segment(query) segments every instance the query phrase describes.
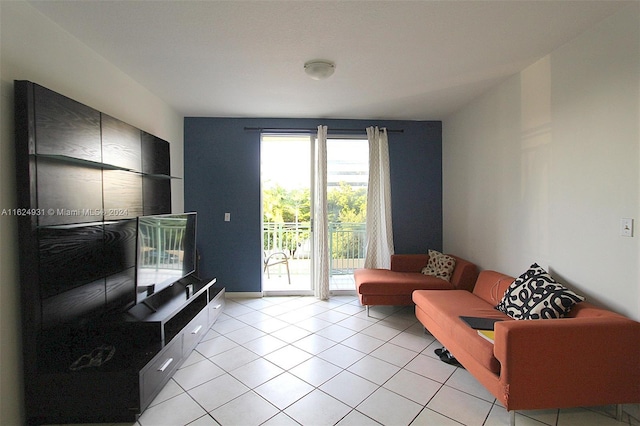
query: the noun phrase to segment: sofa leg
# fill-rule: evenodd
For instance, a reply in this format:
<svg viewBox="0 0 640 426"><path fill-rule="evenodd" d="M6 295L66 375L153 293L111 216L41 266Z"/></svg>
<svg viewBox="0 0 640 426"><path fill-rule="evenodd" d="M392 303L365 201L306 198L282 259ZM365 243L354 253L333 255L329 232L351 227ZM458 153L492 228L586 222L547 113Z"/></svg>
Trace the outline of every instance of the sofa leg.
<svg viewBox="0 0 640 426"><path fill-rule="evenodd" d="M508 412L509 414L509 425L511 426L515 426L515 417L516 411L514 410L512 410Z"/></svg>
<svg viewBox="0 0 640 426"><path fill-rule="evenodd" d="M370 305L366 305L366 313L369 318L370 316Z"/></svg>
<svg viewBox="0 0 640 426"><path fill-rule="evenodd" d="M616 407L616 420L619 422L621 422L623 417L623 404L617 404Z"/></svg>

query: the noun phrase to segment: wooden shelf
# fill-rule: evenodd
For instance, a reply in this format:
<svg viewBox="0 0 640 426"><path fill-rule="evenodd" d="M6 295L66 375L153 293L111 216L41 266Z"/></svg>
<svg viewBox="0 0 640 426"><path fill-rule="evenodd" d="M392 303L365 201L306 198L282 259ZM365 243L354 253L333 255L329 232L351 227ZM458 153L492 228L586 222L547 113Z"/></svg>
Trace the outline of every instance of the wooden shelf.
<svg viewBox="0 0 640 426"><path fill-rule="evenodd" d="M183 328L202 310L206 307L209 302L208 290L216 283L217 279L203 280L188 276L162 291L148 298L143 302L132 307L126 314L127 321L137 323L156 324L151 328L155 328L154 338L167 343Z"/></svg>
<svg viewBox="0 0 640 426"><path fill-rule="evenodd" d="M141 172L143 171L123 167L107 163L93 161L66 155L50 154L39 154L29 154L35 158L39 158L57 161L69 164L73 164L90 168L110 170L127 172L155 179L174 179L179 180L184 178L178 177L165 174L147 173Z"/></svg>

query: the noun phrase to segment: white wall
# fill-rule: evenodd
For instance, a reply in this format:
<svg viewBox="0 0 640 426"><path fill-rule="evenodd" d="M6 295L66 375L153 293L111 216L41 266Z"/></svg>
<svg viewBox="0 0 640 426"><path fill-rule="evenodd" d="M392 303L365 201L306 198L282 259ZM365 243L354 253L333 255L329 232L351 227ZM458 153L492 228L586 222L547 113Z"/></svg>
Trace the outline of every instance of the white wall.
<svg viewBox="0 0 640 426"><path fill-rule="evenodd" d="M517 276L535 261L549 269L553 276L582 293L591 300L640 321L640 184L640 3L634 3L488 92L443 121L444 225L444 249L475 261L483 269L493 269ZM632 238L619 236L620 218L635 218L636 231Z"/></svg>
<svg viewBox="0 0 640 426"><path fill-rule="evenodd" d="M172 176L183 177L183 118L160 99L24 2L0 2L0 210L16 208L15 168L13 118L13 80L30 80L106 113L171 142ZM13 217L0 215L0 343L0 425L15 425L23 423L19 318L19 291L16 224ZM182 212L184 207L183 185L181 179L172 182L172 208L174 212Z"/></svg>

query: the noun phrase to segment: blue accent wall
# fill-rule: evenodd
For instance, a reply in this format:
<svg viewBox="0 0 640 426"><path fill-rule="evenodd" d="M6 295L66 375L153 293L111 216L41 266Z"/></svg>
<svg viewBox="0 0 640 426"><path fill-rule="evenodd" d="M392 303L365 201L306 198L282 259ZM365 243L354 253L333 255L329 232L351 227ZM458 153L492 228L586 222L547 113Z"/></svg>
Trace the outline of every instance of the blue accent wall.
<svg viewBox="0 0 640 426"><path fill-rule="evenodd" d="M439 121L342 120L328 119L209 118L186 118L184 124L184 169L185 211L198 211L198 247L201 257L200 272L203 277L218 277L218 282L231 292L261 292L262 258L260 188L260 132L245 130L245 127L270 128L315 128L319 125L327 125L331 136L332 129L362 129L364 135L366 127L375 125L392 129L403 129L403 133L389 133L389 139L394 241L396 253L425 253L429 248L442 250L442 127ZM231 213L231 222L224 222L225 211Z"/></svg>

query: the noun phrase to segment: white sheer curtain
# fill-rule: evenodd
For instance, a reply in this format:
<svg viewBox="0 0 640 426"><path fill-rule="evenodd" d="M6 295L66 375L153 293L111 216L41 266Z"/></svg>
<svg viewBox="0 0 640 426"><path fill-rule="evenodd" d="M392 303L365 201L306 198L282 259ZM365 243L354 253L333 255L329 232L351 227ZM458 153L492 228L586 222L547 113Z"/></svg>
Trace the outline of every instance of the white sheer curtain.
<svg viewBox="0 0 640 426"><path fill-rule="evenodd" d="M370 127L366 129L369 143L369 176L367 202L366 233L366 254L364 268L390 268L390 256L394 253L392 224L390 178L388 143L387 130L376 127Z"/></svg>
<svg viewBox="0 0 640 426"><path fill-rule="evenodd" d="M318 130L316 144L315 167L314 216L313 238L314 244L313 256L314 260L314 288L315 296L321 300L327 300L329 297L329 261L327 199L327 126L318 126Z"/></svg>

